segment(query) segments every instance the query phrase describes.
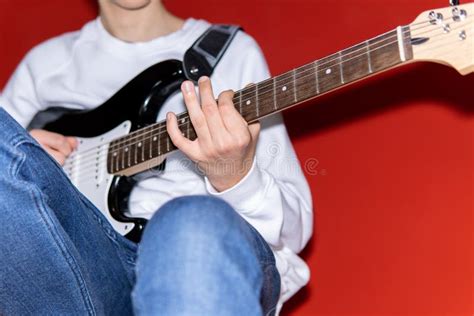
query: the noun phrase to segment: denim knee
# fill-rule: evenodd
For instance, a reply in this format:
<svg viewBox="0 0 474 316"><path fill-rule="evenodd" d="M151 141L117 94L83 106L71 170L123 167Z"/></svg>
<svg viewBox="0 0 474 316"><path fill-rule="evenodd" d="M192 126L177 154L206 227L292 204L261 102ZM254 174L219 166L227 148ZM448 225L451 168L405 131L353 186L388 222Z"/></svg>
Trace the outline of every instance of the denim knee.
<svg viewBox="0 0 474 316"><path fill-rule="evenodd" d="M146 230L155 235L159 232L167 231L167 232L183 239L182 242L192 241L198 238L207 238L205 239L219 238L234 229L239 230L242 219L233 208L224 201L215 197L205 196L186 196L173 199L161 207L152 218L147 225Z"/></svg>
<svg viewBox="0 0 474 316"><path fill-rule="evenodd" d="M136 270L137 280L133 293L133 298L136 312L145 314L153 307L159 308L164 315L170 310L189 315L217 315L232 307L242 309L244 315L255 315L260 309L260 296L263 280L263 272L253 240L253 230L237 212L223 200L207 196L188 196L171 200L158 210L147 225L140 245Z"/></svg>

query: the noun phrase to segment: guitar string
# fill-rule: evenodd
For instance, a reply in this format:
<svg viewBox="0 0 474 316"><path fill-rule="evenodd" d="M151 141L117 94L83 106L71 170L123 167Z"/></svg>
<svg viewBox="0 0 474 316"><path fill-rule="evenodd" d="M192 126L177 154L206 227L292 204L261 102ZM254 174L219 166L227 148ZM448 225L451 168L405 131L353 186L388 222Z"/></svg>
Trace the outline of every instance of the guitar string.
<svg viewBox="0 0 474 316"><path fill-rule="evenodd" d="M318 67L322 67L328 64L335 62L343 57L357 53L358 51L362 51L367 52L367 48L371 46L376 46L397 36L397 34L393 34L393 35L385 38L378 42L372 43L371 44L350 52L348 54L342 55L338 52L332 54L321 59L328 59L323 63L318 65ZM302 68L310 66L316 62L317 60L310 63L294 69L288 72L275 77L269 78L260 82L255 84L260 89L265 89L274 86L274 79L286 75L291 75L291 72L296 72ZM134 134L138 134L137 137L142 136L141 133L146 131L143 128L142 130L131 132L127 137L127 139L112 145L112 150L122 144L131 140ZM242 98L244 99L249 96L254 95L254 90L248 90L247 92L245 88L236 92L236 97ZM156 125L162 122L160 122L148 127L148 129L158 128L162 128L164 126L156 126ZM178 115L178 119L183 119L187 112L184 112ZM351 48L362 44L357 44L353 46L344 50L349 50ZM317 71L320 72L326 69L322 68ZM393 30L386 33L396 32ZM300 75L304 75L304 72L298 74ZM368 42L373 39L370 39L365 42ZM335 67L339 64L334 64ZM289 78L286 78L281 81L283 81ZM409 31L405 31L405 35L406 33ZM283 82L279 82L280 85ZM286 84L284 82L282 86ZM382 37L383 35L377 36ZM374 51L375 49L370 50ZM312 69L309 71L313 71Z"/></svg>
<svg viewBox="0 0 474 316"><path fill-rule="evenodd" d="M447 44L458 43L459 41L459 39L458 39L456 40L455 40L449 43L442 43L442 44L435 47L436 48L442 47L446 47ZM428 48L430 49L419 50L419 52L428 51L426 50L431 50L434 48Z"/></svg>
<svg viewBox="0 0 474 316"><path fill-rule="evenodd" d="M142 137L147 133L166 128L162 122L158 122L146 128L130 133L122 140L118 139L117 142L109 147L112 151L123 147L122 145L127 143L138 137ZM352 51L347 54L343 55L338 52L321 59L330 58L335 55L335 58L328 60L321 64L318 64L319 67L329 64L341 59L346 56L357 53L357 51L364 51L363 55L367 53L367 48L371 46L375 46L393 38L398 37L398 34L394 34L378 42L372 43L356 50ZM286 75L291 75L292 72L296 72L304 67L313 66L315 62L313 62L294 69L279 76L267 79L257 84L259 89L262 90L270 87L274 88L274 80L278 77ZM246 90L242 89L240 92L240 95L236 95L236 99L238 97L244 99L249 96L253 96L255 94L255 90L250 90L243 93ZM278 88L282 87L288 83L289 78L283 78L278 83ZM178 115L178 120L186 119L187 111ZM419 29L425 28L426 26L415 29L408 29L404 31L404 36L411 31L413 32ZM298 79L304 78L304 72L313 72L313 69L308 69L297 74L302 77ZM323 72L326 68L317 69L317 72ZM341 62L346 62L361 55L357 55L352 58ZM377 48L369 50L372 52L375 51ZM335 63L333 66L339 65L341 63ZM419 22L427 24L431 22ZM362 44L357 44L352 47L354 47ZM396 31L390 31L390 32L394 33ZM313 73L309 74L313 76ZM369 40L365 42L371 41ZM349 48L345 50L351 49Z"/></svg>
<svg viewBox="0 0 474 316"><path fill-rule="evenodd" d="M129 155L130 155L130 154L129 153Z"/></svg>
<svg viewBox="0 0 474 316"><path fill-rule="evenodd" d="M160 126L160 128L156 128L149 131L145 133L138 135L142 140L147 137L144 136L153 132L159 131L158 133L154 133L153 136L159 137L160 135L164 134L166 126ZM129 143L125 146L119 147L121 146L111 146L107 151L100 155L107 155L111 151L115 151L122 148L128 147L132 145L140 143L139 141L134 143ZM92 148L85 151L81 151L80 153L82 159L87 159L87 155L84 155L85 152L94 150L95 151L104 151L105 148L101 149L100 147L104 146L104 144L100 145L102 146L97 146ZM68 160L68 164L64 166L72 168L75 166L70 166L75 163L75 157L71 157ZM393 41L383 46L380 46L374 49L370 50L372 52L376 50L376 49L380 49L387 45L395 43L397 41ZM311 70L311 74L300 77L299 80L309 76L314 76L314 72L315 71ZM97 159L97 153L92 153L90 156ZM178 125L181 127L189 123L189 120L184 123ZM190 117L185 117L183 118L178 118L178 120L188 119ZM325 67L317 71L321 72L325 70ZM91 161L91 163L95 165L98 161ZM137 136L133 138L128 138L128 142L129 141L135 138L136 140ZM350 59L353 59L359 56L358 54ZM339 64L335 64L332 66L336 66ZM365 55L367 52L367 48L366 50ZM163 122L157 123L162 124ZM131 135L129 133L128 137ZM324 64L328 64L328 62Z"/></svg>
<svg viewBox="0 0 474 316"><path fill-rule="evenodd" d="M114 150L121 147L120 145L124 144L124 143L132 140L136 137L142 137L146 133L154 132L157 130L162 130L166 127L162 125L163 121L162 121L153 124L153 125L130 133L126 136L127 138L126 140L120 141L114 144L109 147L110 150ZM259 83L259 89L264 89L273 86L273 78L269 78ZM183 119L187 119L186 114L189 114L186 112L182 112L184 113L177 114L178 121L181 121ZM238 96L244 98L248 96L253 94L253 91L242 94ZM327 64L336 60L335 58L317 66L323 66ZM385 38L382 42L390 39L395 36L390 36L392 37ZM377 44L381 44L379 42L371 44L372 45ZM262 85L268 82L270 85ZM244 89L236 92L236 94L244 90ZM94 150L97 148L92 148L88 150ZM298 70L300 68L296 68L294 71ZM72 154L70 158L74 158ZM333 54L325 58L329 57L335 54ZM318 70L318 72L324 70ZM355 51L350 53L357 52ZM301 68L305 66L299 67ZM268 81L272 81L271 83ZM134 136L134 134L138 134ZM84 151L80 153L84 153Z"/></svg>
<svg viewBox="0 0 474 316"><path fill-rule="evenodd" d="M417 54L418 54L442 48L447 48L448 44L450 45L452 44L466 42L468 41L468 39L462 40L460 38L460 33L454 37L455 39L449 42L445 41L446 42L439 42L439 45L427 47L423 47L417 50ZM447 34L444 32L428 37L434 41L438 40L440 36L444 36ZM452 27L448 33L453 33L457 30L461 29L465 27L465 25L460 25L460 26L453 28ZM250 113L246 114L251 114L256 113L256 110L252 108ZM416 34L419 35L424 34L427 32L422 32L424 33ZM473 33L471 33L471 37L473 37Z"/></svg>
<svg viewBox="0 0 474 316"><path fill-rule="evenodd" d="M146 131L146 128L127 134L127 139L120 141L110 146L108 150L114 151L124 147L122 145L133 140L134 138L141 137L143 138L146 134L165 129L163 121L154 124L147 128L150 130ZM320 67L329 64L348 55L354 54L358 51L364 50L363 56L369 51L371 52L383 47L381 46L374 49L367 49L371 46L378 45L399 35L394 34L379 41L350 52L344 55L339 55L339 53L335 53L324 58L329 58L337 54L336 58L331 59L317 66ZM290 82L283 82L291 78L286 78L279 82L280 86L275 86L273 77L258 83L260 89L262 90L269 87L279 88L289 83ZM297 74L302 76L298 79L302 79L306 77L303 73L311 71L310 76L314 74L314 69L309 69ZM177 115L179 121L185 120L189 117L186 117L187 112L185 112ZM241 94L237 97L241 98L245 98L250 95L254 95L254 91L251 91L246 94ZM311 63L294 69L293 73L305 67L311 66ZM374 39L390 33L395 31L393 30L374 38ZM362 55L357 55L350 59L343 61L346 62ZM346 49L347 50L362 44L356 44L351 47ZM317 72L321 72L327 69L323 68L316 71ZM416 24L430 23L425 21ZM186 121L180 125L188 124L188 121ZM404 36L411 30L406 30ZM290 74L291 71L280 75ZM92 148L89 150L94 150L97 148ZM390 44L395 43L396 41L389 43ZM370 39L366 41L366 43L370 41ZM339 64L335 64L332 66L336 66ZM138 135L131 136L136 133ZM418 29L412 29L414 31ZM264 83L270 83L267 85Z"/></svg>
<svg viewBox="0 0 474 316"><path fill-rule="evenodd" d="M114 150L118 148L123 148L119 146L126 142L129 142L135 138L130 136L134 134L139 134L134 137L144 137L146 128L145 128L138 131L127 134L127 140L122 141L109 147L109 150ZM265 80L260 83L259 84L260 89L264 89L270 86L274 86L273 77L269 79ZM153 125L154 128L150 129L147 133L154 132L158 130L162 130L166 128L162 123L164 122L159 122ZM181 120L189 118L182 115L188 114L186 112L181 114L177 115L178 121L183 121ZM95 147L89 149L85 151L81 151L80 154L83 154L88 151L97 150L99 146ZM266 86L261 85L266 81L272 81L270 85ZM310 71L314 71L313 69L305 71L299 74L300 75L304 75L304 73ZM320 65L323 65L327 64L337 59L334 59ZM249 93L245 94L241 94L243 98L251 94ZM74 157L75 153L73 153L70 158L71 159ZM324 71L324 67L323 69L318 70L317 72ZM393 37L394 36L384 39L384 41ZM298 79L302 79L306 77L304 76ZM381 44L379 42L373 44ZM183 123L179 125L183 127ZM184 122L187 124L189 121ZM370 50L374 52L374 49ZM353 51L352 54L357 51ZM160 126L154 126L158 124ZM305 66L310 66L309 64ZM313 73L310 74L313 75ZM288 79L290 78L285 78Z"/></svg>
<svg viewBox="0 0 474 316"><path fill-rule="evenodd" d="M367 54L367 48L384 42L398 36L394 29L375 37L365 41L364 43L367 43L372 40L380 38L389 33L394 33L394 34L381 40L378 42L372 43L356 50L350 52L344 55L340 55L340 51L320 59L326 59L335 56L335 58L327 60L326 62L318 65L320 67L335 61L344 57L355 53L358 51L365 51ZM311 63L301 66L290 71L275 77L269 78L255 85L259 85L259 89L264 89L274 85L274 78L295 72L299 70L309 66L318 60ZM129 137L134 134L138 134L137 137L142 136L140 132L145 132L146 129L161 128L163 126L155 126L162 122L158 122L148 127L131 133L127 135L127 139L112 145L112 150L117 147L123 143L130 141L133 137ZM405 35L410 32L425 28L426 26L421 27L417 28L413 28L413 25L427 24L428 22L431 26L431 22L427 21L422 22L414 23L407 29L403 31ZM249 92L240 95L239 97L245 98L246 97L254 94L254 91L247 91ZM186 117L179 117L188 113L184 112L177 115L179 120ZM354 47L361 45L363 43L359 43L343 50L348 50ZM235 93L242 92L246 89L245 88L237 92ZM325 70L326 69L321 69L317 72ZM406 28L408 26L402 26L402 28ZM334 64L335 67L339 64ZM268 85L264 86L266 82ZM304 74L303 72L298 75ZM342 61L347 62L348 60ZM445 20L443 17L443 21ZM374 51L374 49L370 51Z"/></svg>
<svg viewBox="0 0 474 316"><path fill-rule="evenodd" d="M84 157L87 161L87 156L85 156ZM98 155L94 155L94 158L98 157L96 156ZM132 145L133 144L128 144L128 146ZM443 34L437 34L440 35L445 35ZM452 30L458 29L456 28ZM100 161L101 163L104 161ZM82 151L81 155L83 153ZM379 48L380 48L380 47L379 46ZM335 66L335 65L334 64L334 66ZM96 146L96 148L97 148L97 147ZM81 158L82 158L82 157L81 156ZM156 157L155 156L155 158L156 158ZM94 163L95 165L95 162ZM86 167L87 167L87 166L86 165Z"/></svg>
<svg viewBox="0 0 474 316"><path fill-rule="evenodd" d="M102 163L103 161L104 160L98 161L97 160L97 155L94 155L94 158L96 158L96 161L91 162L95 165L98 163ZM130 162L130 154L131 156L130 152L128 153L129 157L128 158ZM87 156L84 156L84 159L87 160ZM131 144L126 145L129 146L133 144ZM382 47L378 47L379 49ZM108 153L104 153L105 155ZM127 166L128 167L129 167L128 163ZM137 155L136 151L135 154ZM121 164L124 165L124 164L125 163ZM71 170L70 170L71 172L73 171ZM73 174L70 175L73 176ZM355 58L354 56L353 58ZM123 158L125 158L124 156ZM151 158L153 158L152 156ZM84 170L84 167L83 168Z"/></svg>
<svg viewBox="0 0 474 316"><path fill-rule="evenodd" d="M79 179L81 183L83 182L82 179L83 181L85 177L82 177L80 178ZM440 46L445 46L446 44L447 43L443 44ZM454 42L458 42L456 39ZM438 47L440 47L439 45Z"/></svg>

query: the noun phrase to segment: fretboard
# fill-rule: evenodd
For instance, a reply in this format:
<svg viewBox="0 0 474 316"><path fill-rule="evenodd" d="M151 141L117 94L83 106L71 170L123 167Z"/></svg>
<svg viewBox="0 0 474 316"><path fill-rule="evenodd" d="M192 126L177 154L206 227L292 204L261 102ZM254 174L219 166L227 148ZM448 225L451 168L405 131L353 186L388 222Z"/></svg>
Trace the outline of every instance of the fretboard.
<svg viewBox="0 0 474 316"><path fill-rule="evenodd" d="M379 36L287 72L247 87L236 92L233 99L234 105L247 122L254 122L264 117L304 102L354 82L396 66L412 59L412 53L410 33L409 27L400 27L392 31ZM176 149L166 131L166 122L162 121L131 133L110 143L108 155L108 172L112 174L123 174L130 175L153 167L161 162L160 158ZM185 137L194 141L196 135L187 112L177 115L179 127Z"/></svg>

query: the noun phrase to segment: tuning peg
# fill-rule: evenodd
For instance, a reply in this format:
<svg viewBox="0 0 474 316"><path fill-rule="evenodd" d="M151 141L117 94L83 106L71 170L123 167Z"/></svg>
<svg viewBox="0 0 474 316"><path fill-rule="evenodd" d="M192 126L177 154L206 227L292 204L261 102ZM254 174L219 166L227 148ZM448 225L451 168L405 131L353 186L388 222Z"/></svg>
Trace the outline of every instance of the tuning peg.
<svg viewBox="0 0 474 316"><path fill-rule="evenodd" d="M451 6L458 6L459 4L459 0L451 0L449 1Z"/></svg>

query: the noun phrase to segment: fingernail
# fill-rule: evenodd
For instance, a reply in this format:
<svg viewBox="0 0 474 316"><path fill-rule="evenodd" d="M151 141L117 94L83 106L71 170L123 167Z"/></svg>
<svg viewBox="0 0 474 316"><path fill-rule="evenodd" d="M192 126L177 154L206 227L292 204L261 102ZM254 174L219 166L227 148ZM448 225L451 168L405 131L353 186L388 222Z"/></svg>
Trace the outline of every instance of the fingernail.
<svg viewBox="0 0 474 316"><path fill-rule="evenodd" d="M186 94L191 94L191 93L194 88L194 86L191 81L184 81L182 85L183 88Z"/></svg>
<svg viewBox="0 0 474 316"><path fill-rule="evenodd" d="M172 116L171 112L168 112L166 116L167 121L168 120L171 120Z"/></svg>
<svg viewBox="0 0 474 316"><path fill-rule="evenodd" d="M208 78L210 77L204 76L203 76L199 78L198 83L202 83L210 79Z"/></svg>

